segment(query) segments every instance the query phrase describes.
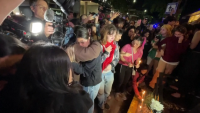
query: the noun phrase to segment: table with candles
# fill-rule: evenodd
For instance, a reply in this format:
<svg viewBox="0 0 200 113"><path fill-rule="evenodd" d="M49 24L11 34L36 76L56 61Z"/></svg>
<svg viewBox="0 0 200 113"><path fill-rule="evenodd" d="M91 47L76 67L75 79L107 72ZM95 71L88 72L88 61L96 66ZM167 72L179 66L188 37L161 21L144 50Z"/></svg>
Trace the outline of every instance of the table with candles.
<svg viewBox="0 0 200 113"><path fill-rule="evenodd" d="M148 108L144 102L146 92L147 91L143 90L140 92L142 96L142 100L139 100L135 95L130 105L129 109L127 113L152 113L152 111Z"/></svg>

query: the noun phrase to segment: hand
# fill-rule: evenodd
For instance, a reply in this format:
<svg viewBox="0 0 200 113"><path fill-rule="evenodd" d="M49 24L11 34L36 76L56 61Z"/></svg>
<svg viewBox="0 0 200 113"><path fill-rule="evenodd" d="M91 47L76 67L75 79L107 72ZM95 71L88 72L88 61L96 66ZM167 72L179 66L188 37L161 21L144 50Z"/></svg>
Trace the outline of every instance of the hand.
<svg viewBox="0 0 200 113"><path fill-rule="evenodd" d="M131 63L128 64L129 67L133 67L133 64Z"/></svg>
<svg viewBox="0 0 200 113"><path fill-rule="evenodd" d="M98 14L96 17L95 15L95 20L97 20L98 22L99 16Z"/></svg>
<svg viewBox="0 0 200 113"><path fill-rule="evenodd" d="M164 57L164 50L162 48L160 52L162 57L163 55Z"/></svg>
<svg viewBox="0 0 200 113"><path fill-rule="evenodd" d="M118 12L116 12L112 15L111 20L112 20L119 16L121 14Z"/></svg>
<svg viewBox="0 0 200 113"><path fill-rule="evenodd" d="M182 42L184 38L183 34L181 37L179 37L178 43L182 43Z"/></svg>
<svg viewBox="0 0 200 113"><path fill-rule="evenodd" d="M137 98L140 100L142 100L142 97L139 95Z"/></svg>
<svg viewBox="0 0 200 113"><path fill-rule="evenodd" d="M93 20L95 18L91 15L92 14L88 15L88 20Z"/></svg>
<svg viewBox="0 0 200 113"><path fill-rule="evenodd" d="M139 82L137 82L136 84L137 88L139 86Z"/></svg>
<svg viewBox="0 0 200 113"><path fill-rule="evenodd" d="M124 56L128 57L132 55L133 54L128 53L125 53Z"/></svg>
<svg viewBox="0 0 200 113"><path fill-rule="evenodd" d="M71 22L69 22L69 26L72 26L70 27L74 28L74 24Z"/></svg>
<svg viewBox="0 0 200 113"><path fill-rule="evenodd" d="M137 62L136 68L138 69L140 66L139 62L138 64Z"/></svg>
<svg viewBox="0 0 200 113"><path fill-rule="evenodd" d="M120 50L120 46L118 46L119 51Z"/></svg>
<svg viewBox="0 0 200 113"><path fill-rule="evenodd" d="M112 50L112 46L111 45L106 48L105 47L104 45L105 51L107 51L109 54Z"/></svg>
<svg viewBox="0 0 200 113"><path fill-rule="evenodd" d="M52 34L54 33L54 28L52 27L53 23L47 22L46 21L44 32L46 37L48 37Z"/></svg>
<svg viewBox="0 0 200 113"><path fill-rule="evenodd" d="M104 71L108 71L112 69L112 67L110 63L104 70Z"/></svg>

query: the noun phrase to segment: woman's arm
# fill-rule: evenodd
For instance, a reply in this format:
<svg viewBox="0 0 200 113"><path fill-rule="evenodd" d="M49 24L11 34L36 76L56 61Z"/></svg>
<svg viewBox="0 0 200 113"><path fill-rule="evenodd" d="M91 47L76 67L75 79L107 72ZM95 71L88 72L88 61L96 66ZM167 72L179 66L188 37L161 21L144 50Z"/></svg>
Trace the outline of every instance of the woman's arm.
<svg viewBox="0 0 200 113"><path fill-rule="evenodd" d="M127 54L123 51L121 51L120 56L120 60L127 64L129 64L129 62L124 59L124 56Z"/></svg>
<svg viewBox="0 0 200 113"><path fill-rule="evenodd" d="M100 55L97 59L96 61L96 59L92 61L87 62L83 62L79 64L74 62L72 62L73 69L75 73L80 74L84 77L91 75L93 71L96 67L96 65L100 65L96 63L101 63L98 61L102 60L100 59Z"/></svg>
<svg viewBox="0 0 200 113"><path fill-rule="evenodd" d="M156 42L151 41L153 42L151 42L152 48L157 49L158 49L158 45L157 47Z"/></svg>
<svg viewBox="0 0 200 113"><path fill-rule="evenodd" d="M113 71L115 67L118 63L120 58L119 54L119 50L118 45L115 46L117 46L114 53L114 58L112 62L110 63L112 67L112 69Z"/></svg>
<svg viewBox="0 0 200 113"><path fill-rule="evenodd" d="M132 83L133 81L133 88L136 96L139 97L140 97L139 90L138 92L137 80L139 76L139 73L137 71L135 76L131 76L133 77L132 81L133 79Z"/></svg>
<svg viewBox="0 0 200 113"><path fill-rule="evenodd" d="M200 31L197 31L194 36L191 42L190 48L193 49L197 46L200 41Z"/></svg>
<svg viewBox="0 0 200 113"><path fill-rule="evenodd" d="M93 60L93 59L98 57L100 55L101 49L101 45L100 43L96 41L97 42L93 42L89 47L83 47L78 44L75 44L74 47L75 57L77 62L83 61L82 62Z"/></svg>

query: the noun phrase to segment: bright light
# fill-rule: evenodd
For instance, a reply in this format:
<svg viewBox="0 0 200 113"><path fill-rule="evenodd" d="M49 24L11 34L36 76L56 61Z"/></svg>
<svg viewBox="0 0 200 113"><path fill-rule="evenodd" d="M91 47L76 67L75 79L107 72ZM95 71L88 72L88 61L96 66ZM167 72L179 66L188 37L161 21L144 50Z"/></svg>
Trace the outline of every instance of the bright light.
<svg viewBox="0 0 200 113"><path fill-rule="evenodd" d="M18 12L14 13L17 15L20 15L20 13Z"/></svg>
<svg viewBox="0 0 200 113"><path fill-rule="evenodd" d="M145 12L147 12L146 8L144 11Z"/></svg>
<svg viewBox="0 0 200 113"><path fill-rule="evenodd" d="M144 101L144 99L141 100Z"/></svg>
<svg viewBox="0 0 200 113"><path fill-rule="evenodd" d="M36 34L41 32L42 30L42 23L36 22L38 23L32 23L31 26L31 32Z"/></svg>
<svg viewBox="0 0 200 113"><path fill-rule="evenodd" d="M143 91L143 94L145 94L145 91Z"/></svg>
<svg viewBox="0 0 200 113"><path fill-rule="evenodd" d="M140 65L141 61L141 59L139 62Z"/></svg>
<svg viewBox="0 0 200 113"><path fill-rule="evenodd" d="M142 108L142 106L139 107Z"/></svg>
<svg viewBox="0 0 200 113"><path fill-rule="evenodd" d="M128 12L127 15L129 14Z"/></svg>
<svg viewBox="0 0 200 113"><path fill-rule="evenodd" d="M137 2L135 1L137 0L133 0L133 3Z"/></svg>

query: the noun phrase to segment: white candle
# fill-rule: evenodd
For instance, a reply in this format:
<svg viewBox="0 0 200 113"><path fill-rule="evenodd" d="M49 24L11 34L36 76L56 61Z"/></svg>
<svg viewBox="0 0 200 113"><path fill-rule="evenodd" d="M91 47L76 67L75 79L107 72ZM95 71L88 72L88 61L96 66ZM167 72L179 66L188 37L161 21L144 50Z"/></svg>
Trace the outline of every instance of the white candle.
<svg viewBox="0 0 200 113"><path fill-rule="evenodd" d="M142 102L141 106L143 106L144 97L145 93L145 91L143 91L142 96Z"/></svg>

